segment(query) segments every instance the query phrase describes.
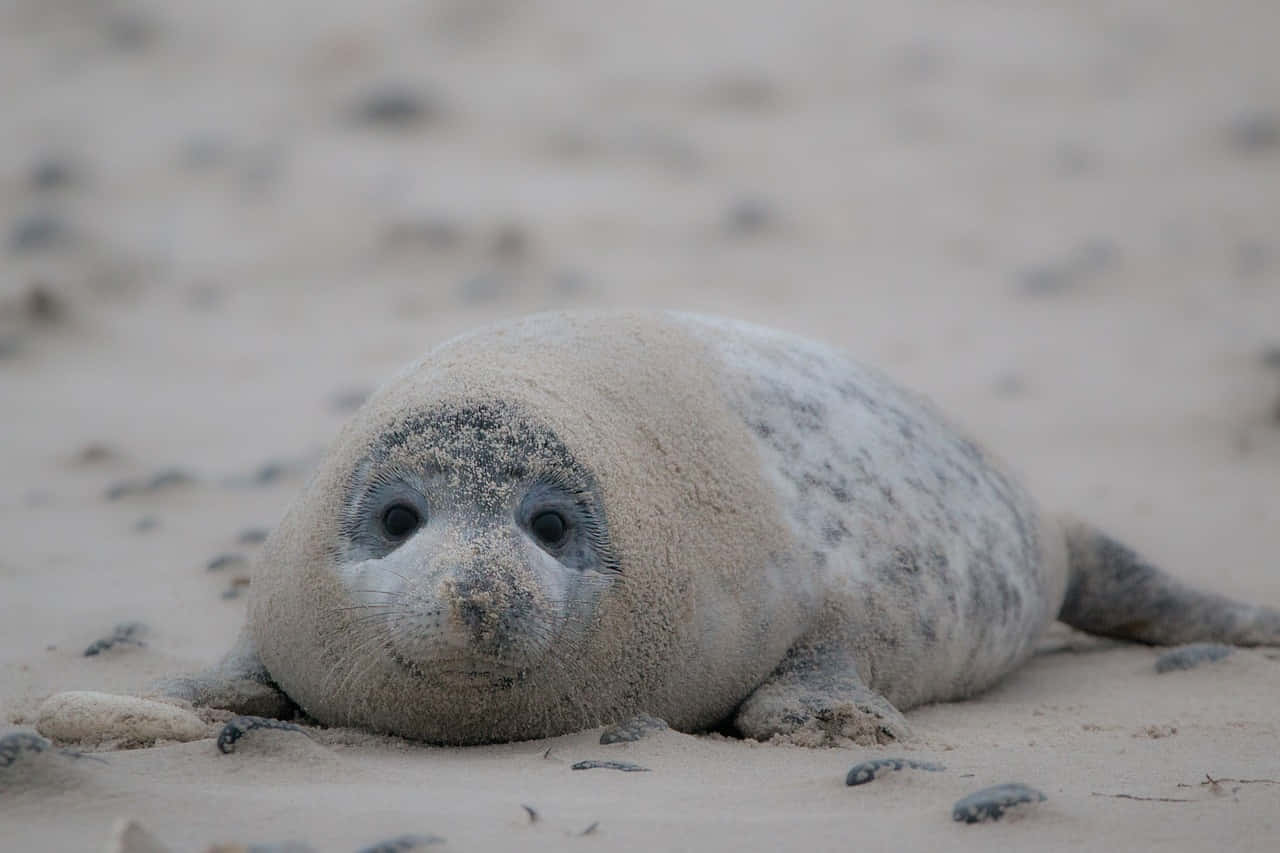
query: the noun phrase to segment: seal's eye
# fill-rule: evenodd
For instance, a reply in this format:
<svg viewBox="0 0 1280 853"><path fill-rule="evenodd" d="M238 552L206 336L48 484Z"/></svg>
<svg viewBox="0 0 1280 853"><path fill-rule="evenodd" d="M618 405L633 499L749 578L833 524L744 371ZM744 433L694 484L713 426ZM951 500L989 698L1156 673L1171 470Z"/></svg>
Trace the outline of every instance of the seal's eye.
<svg viewBox="0 0 1280 853"><path fill-rule="evenodd" d="M530 523L530 528L534 534L543 545L553 547L560 544L564 538L567 528L567 524L564 518L556 511L544 511L535 516Z"/></svg>
<svg viewBox="0 0 1280 853"><path fill-rule="evenodd" d="M381 520L383 530L390 539L402 539L414 531L421 523L420 515L414 507L403 503L394 503L383 512Z"/></svg>

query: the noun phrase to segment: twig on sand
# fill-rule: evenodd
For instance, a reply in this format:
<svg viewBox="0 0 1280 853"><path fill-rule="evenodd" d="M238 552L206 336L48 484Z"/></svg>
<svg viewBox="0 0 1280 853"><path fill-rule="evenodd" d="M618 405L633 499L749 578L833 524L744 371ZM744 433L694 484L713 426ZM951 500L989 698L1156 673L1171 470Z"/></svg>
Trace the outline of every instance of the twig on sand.
<svg viewBox="0 0 1280 853"><path fill-rule="evenodd" d="M1197 802L1196 800L1184 798L1147 797L1123 793L1114 793L1090 792L1093 796L1125 799L1150 802L1163 802L1178 803Z"/></svg>

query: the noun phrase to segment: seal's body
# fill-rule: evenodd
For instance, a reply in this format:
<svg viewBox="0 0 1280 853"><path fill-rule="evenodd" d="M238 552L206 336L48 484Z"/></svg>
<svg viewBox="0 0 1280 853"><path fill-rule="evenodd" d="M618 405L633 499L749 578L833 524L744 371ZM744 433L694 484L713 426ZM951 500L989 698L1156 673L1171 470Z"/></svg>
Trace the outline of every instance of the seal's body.
<svg viewBox="0 0 1280 853"><path fill-rule="evenodd" d="M541 315L463 336L434 350L374 396L347 427L267 546L252 583L247 629L236 651L215 674L182 683L196 701L234 706L238 684L272 682L313 717L439 743L464 744L552 736L648 711L687 731L731 721L747 736L877 741L906 732L898 708L969 695L992 684L1028 657L1038 636L1056 615L1086 630L1150 642L1280 643L1280 614L1187 590L1094 530L1045 517L1016 481L924 400L832 349L767 329L692 315L632 312Z"/></svg>

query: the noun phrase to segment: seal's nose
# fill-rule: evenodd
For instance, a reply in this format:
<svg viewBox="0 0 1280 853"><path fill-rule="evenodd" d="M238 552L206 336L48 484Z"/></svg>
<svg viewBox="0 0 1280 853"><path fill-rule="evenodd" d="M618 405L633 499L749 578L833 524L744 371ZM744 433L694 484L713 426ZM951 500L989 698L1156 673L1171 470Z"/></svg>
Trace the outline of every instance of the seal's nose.
<svg viewBox="0 0 1280 853"><path fill-rule="evenodd" d="M448 603L450 632L454 639L464 644L487 644L495 639L500 620L500 598L491 578L476 577L473 573L470 577L455 577L447 579L442 585L441 600Z"/></svg>

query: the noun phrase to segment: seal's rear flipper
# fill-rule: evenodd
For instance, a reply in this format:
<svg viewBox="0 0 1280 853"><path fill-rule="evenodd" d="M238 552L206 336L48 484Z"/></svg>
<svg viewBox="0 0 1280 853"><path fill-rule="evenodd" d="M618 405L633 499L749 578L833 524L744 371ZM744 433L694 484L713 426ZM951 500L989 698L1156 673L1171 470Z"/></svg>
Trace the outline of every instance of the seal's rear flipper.
<svg viewBox="0 0 1280 853"><path fill-rule="evenodd" d="M1280 611L1265 607L1245 604L1193 588L1146 562L1130 549L1088 525L1073 520L1063 523L1069 555L1069 578L1065 599L1057 618L1071 626L1090 633L1156 645L1172 645L1208 641L1247 646L1280 645Z"/></svg>
<svg viewBox="0 0 1280 853"><path fill-rule="evenodd" d="M245 629L232 649L218 665L195 675L166 678L152 683L150 691L161 696L185 700L196 706L226 709L242 715L280 719L290 719L297 715L298 708L274 683L260 659Z"/></svg>

